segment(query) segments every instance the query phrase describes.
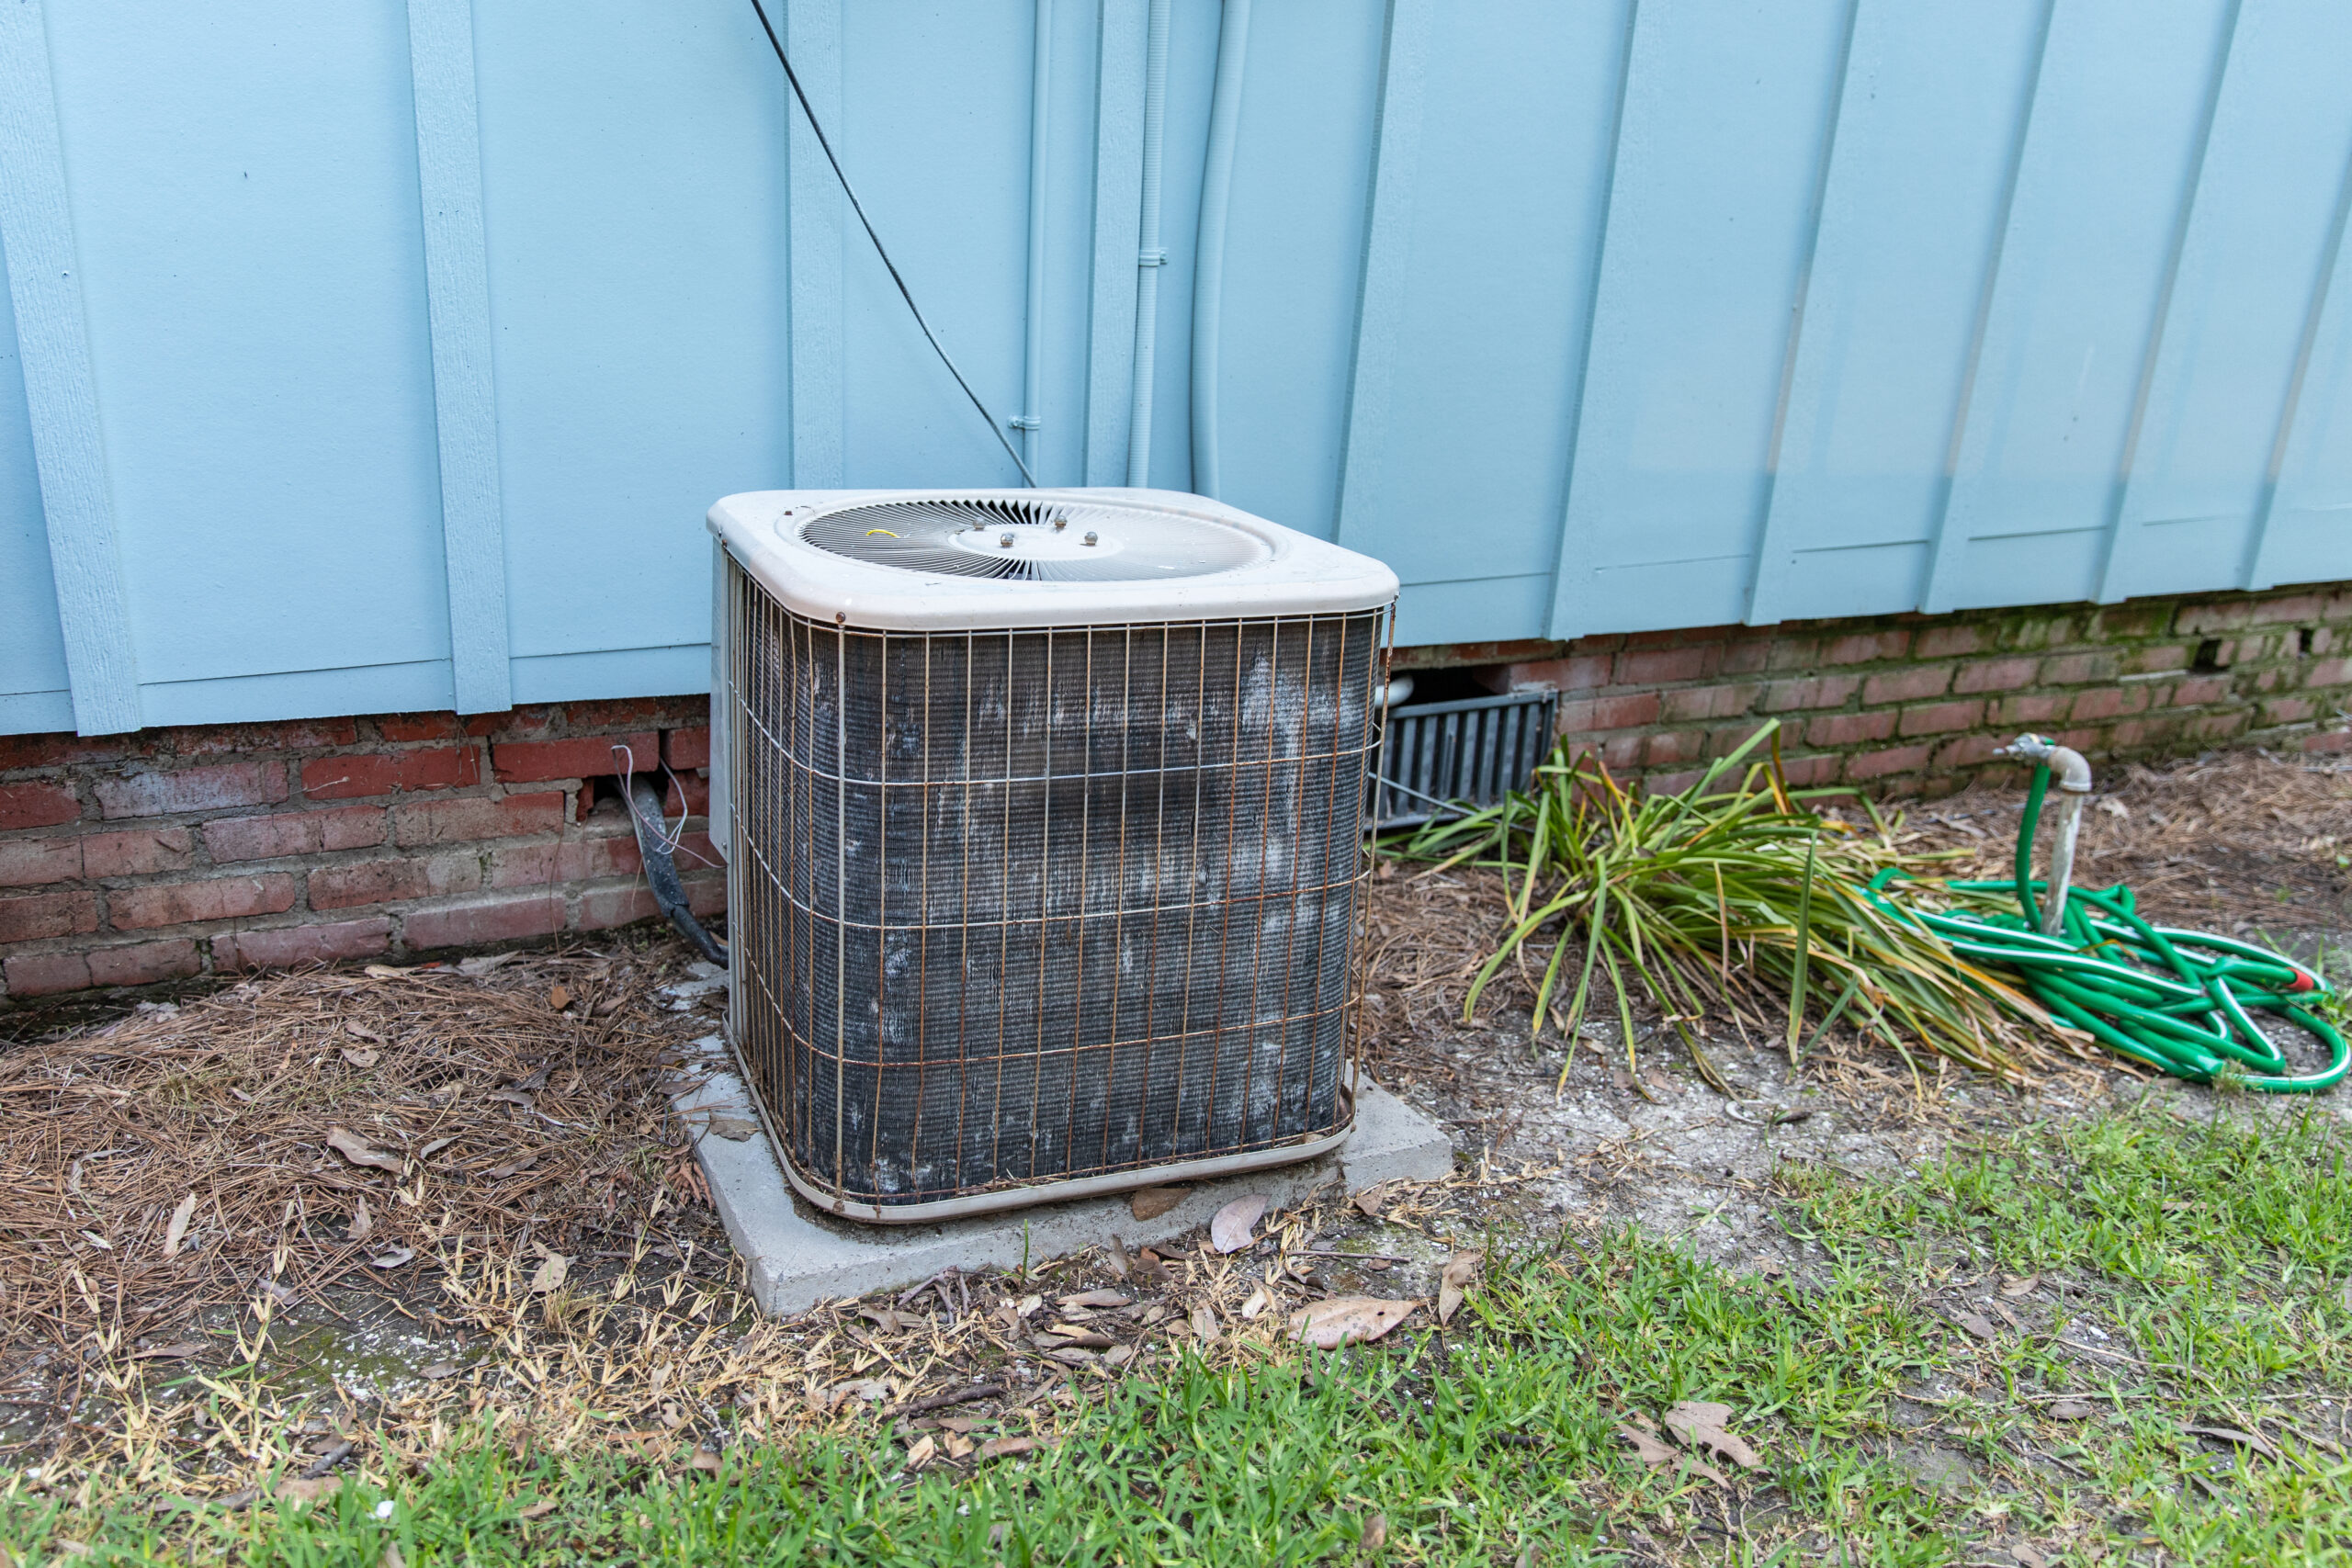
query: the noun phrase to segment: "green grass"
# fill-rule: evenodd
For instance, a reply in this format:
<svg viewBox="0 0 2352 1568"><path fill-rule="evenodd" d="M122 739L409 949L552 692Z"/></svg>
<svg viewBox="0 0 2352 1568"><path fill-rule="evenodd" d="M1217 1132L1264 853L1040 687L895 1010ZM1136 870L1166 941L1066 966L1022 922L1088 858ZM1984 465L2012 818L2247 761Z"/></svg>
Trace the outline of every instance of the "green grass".
<svg viewBox="0 0 2352 1568"><path fill-rule="evenodd" d="M2345 1389L2352 1219L2336 1139L2317 1121L2249 1130L2185 1125L2154 1111L1995 1139L1894 1183L1798 1173L1789 1221L1829 1250L1804 1281L1730 1275L1631 1233L1559 1241L1500 1262L1447 1335L1415 1323L1379 1346L1131 1380L1065 1420L1057 1450L961 1474L904 1474L901 1439L884 1430L730 1444L718 1476L597 1454L517 1453L490 1427L459 1434L424 1473L358 1477L322 1504L159 1516L148 1497L117 1493L77 1511L14 1480L0 1482L0 1540L35 1562L69 1540L95 1547L94 1560L380 1564L389 1543L408 1565L566 1562L919 1564L1356 1563L1372 1517L1385 1524L1378 1562L1491 1564L1687 1561L1926 1565L2001 1560L2003 1543L2030 1538L2053 1561L2352 1563L2352 1465L2292 1434L2315 1391ZM1765 1460L1734 1499L1697 1476L1640 1465L1613 1431L1619 1421L1693 1397L1723 1401ZM1949 1325L1937 1293L1997 1271L2066 1277L2075 1288L2050 1321L1981 1345ZM1976 1479L1948 1493L1915 1483L1905 1457L1930 1444L1968 1456ZM2184 1424L2262 1428L2285 1455L2254 1460L2182 1431ZM2121 1360L2070 1361L2052 1341L2100 1326ZM2062 1391L2094 1395L2103 1415L2062 1424L2031 1396ZM540 1498L557 1506L537 1521L519 1512Z"/></svg>

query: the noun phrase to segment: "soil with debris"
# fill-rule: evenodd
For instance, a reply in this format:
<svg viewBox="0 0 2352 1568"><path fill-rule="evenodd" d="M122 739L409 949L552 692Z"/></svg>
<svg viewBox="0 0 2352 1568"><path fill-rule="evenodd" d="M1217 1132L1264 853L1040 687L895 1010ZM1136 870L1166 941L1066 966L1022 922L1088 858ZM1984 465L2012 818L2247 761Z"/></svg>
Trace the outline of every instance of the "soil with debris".
<svg viewBox="0 0 2352 1568"><path fill-rule="evenodd" d="M1715 1262L1777 1273L1801 1265L1802 1250L1779 1225L1771 1177L1780 1161L1807 1162L1857 1174L1894 1172L1939 1155L1954 1136L2030 1120L2092 1113L2143 1093L2208 1095L2094 1049L2015 1090L1933 1055L1905 1060L1832 1030L1817 1056L1792 1074L1780 1044L1713 1025L1703 1044L1734 1096L1710 1089L1646 998L1634 998L1635 1040L1628 1054L1603 979L1572 1053L1552 1027L1531 1040L1532 991L1506 968L1465 1021L1463 998L1504 923L1499 874L1466 869L1419 874L1410 862L1384 861L1374 886L1365 1019L1366 1063L1385 1085L1443 1118L1464 1153L1562 1168L1544 1189L1544 1207L1584 1223L1633 1223ZM2342 983L2352 977L2352 766L2237 751L2158 767L2131 764L2100 786L2085 816L2077 858L2078 886L2132 885L2148 919L2272 942ZM1895 803L1910 849L1967 851L1951 876L2008 877L2024 793L1979 787L1925 807ZM2266 1114L2298 1114L2310 1096L2256 1097ZM2352 1090L2316 1099L2318 1105L2352 1120ZM2278 1036L2300 1053L2311 1043L2283 1025Z"/></svg>
<svg viewBox="0 0 2352 1568"><path fill-rule="evenodd" d="M1928 1055L1908 1062L1831 1033L1797 1075L1771 1043L1719 1034L1707 1043L1734 1096L1709 1089L1645 1004L1630 1051L1609 1021L1575 1043L1528 1038L1528 997L1498 983L1464 1022L1462 998L1503 917L1493 877L1383 863L1369 912L1364 1057L1380 1081L1451 1124L1462 1160L1449 1181L1317 1198L1224 1236L1203 1233L1132 1258L1111 1246L1018 1276L981 1269L776 1322L752 1313L671 1104L725 993L678 942L646 934L444 965L287 974L122 1012L19 1015L0 1057L0 1156L26 1177L0 1193L0 1460L116 1465L161 1495L243 1496L260 1477L424 1461L458 1421L485 1408L551 1442L632 1446L684 1464L724 1433L889 1423L918 1464L973 1466L1052 1442L1061 1418L1110 1382L1240 1340L1385 1328L1335 1325L1357 1296L1442 1303L1475 1273L1480 1241L1502 1229L1632 1223L1736 1269L1802 1272L1809 1260L1780 1226L1773 1173L1782 1160L1885 1172L1935 1155L1958 1134L2027 1117L2086 1112L2143 1091L2197 1095L2106 1059L2062 1066L2020 1092ZM2352 771L2241 754L2124 774L2087 817L2083 881L2132 880L2156 918L2278 936L2339 975L2352 959ZM1986 875L2003 875L2018 801L1985 790L1913 812L1921 844L1977 851Z"/></svg>

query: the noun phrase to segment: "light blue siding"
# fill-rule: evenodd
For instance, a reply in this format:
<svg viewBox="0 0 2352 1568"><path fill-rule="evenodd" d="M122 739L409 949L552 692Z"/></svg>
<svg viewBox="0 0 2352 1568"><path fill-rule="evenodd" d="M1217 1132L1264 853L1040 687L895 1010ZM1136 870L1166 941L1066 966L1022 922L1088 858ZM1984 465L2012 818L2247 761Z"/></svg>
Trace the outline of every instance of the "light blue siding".
<svg viewBox="0 0 2352 1568"><path fill-rule="evenodd" d="M1210 457L1225 500L1387 558L1403 577L1403 641L1500 639L2352 580L2352 13L2328 0L1592 0L1260 2L1229 35L1222 0L1171 0L1148 479L1182 491ZM744 0L356 0L332 7L254 0L174 8L28 0L6 18L12 94L0 114L0 245L17 310L0 310L0 731L231 720L693 691L706 677L707 503L749 487L1012 484L1014 466L937 365L853 220ZM1019 418L1041 483L1113 482L1129 471L1149 0L775 0L771 9L867 208L942 338L999 419ZM1215 317L1194 322L1206 154L1221 53L1237 113Z"/></svg>

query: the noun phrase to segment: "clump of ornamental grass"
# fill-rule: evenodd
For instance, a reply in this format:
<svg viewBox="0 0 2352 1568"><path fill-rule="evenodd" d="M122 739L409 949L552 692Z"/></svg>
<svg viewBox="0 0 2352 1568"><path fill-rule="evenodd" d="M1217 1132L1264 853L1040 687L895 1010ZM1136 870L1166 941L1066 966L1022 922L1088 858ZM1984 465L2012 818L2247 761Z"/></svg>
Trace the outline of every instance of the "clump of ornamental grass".
<svg viewBox="0 0 2352 1568"><path fill-rule="evenodd" d="M1534 984L1533 1033L1550 1019L1572 1045L1604 975L1631 1062L1634 991L1645 991L1677 1032L1708 1080L1724 1088L1701 1043L1704 1021L1719 1014L1782 1036L1792 1066L1838 1021L1909 1058L1916 1044L2015 1082L2039 1052L2030 1036L2050 1020L2007 978L1957 955L1942 939L1870 889L1871 879L1894 868L1932 896L1938 873L1962 852L1917 852L1902 848L1900 824L1846 790L1790 788L1778 757L1777 724L1769 724L1682 792L1649 795L1620 785L1599 758L1558 746L1528 789L1490 807L1422 827L1400 849L1410 858L1501 870L1509 923L1469 988L1464 1017L1507 964L1516 964ZM1867 829L1816 810L1813 803L1832 795L1857 801L1871 823ZM1550 942L1538 980L1527 964Z"/></svg>

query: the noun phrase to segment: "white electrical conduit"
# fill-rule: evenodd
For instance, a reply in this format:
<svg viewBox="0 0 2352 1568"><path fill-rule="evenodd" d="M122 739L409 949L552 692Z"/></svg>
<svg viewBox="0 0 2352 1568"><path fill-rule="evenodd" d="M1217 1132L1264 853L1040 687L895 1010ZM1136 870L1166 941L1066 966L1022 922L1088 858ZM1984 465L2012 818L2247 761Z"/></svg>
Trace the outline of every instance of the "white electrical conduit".
<svg viewBox="0 0 2352 1568"><path fill-rule="evenodd" d="M1214 500L1222 497L1218 431L1219 349L1226 241L1252 0L1226 0L1222 17L1196 243L1191 377L1192 410L1193 490Z"/></svg>
<svg viewBox="0 0 2352 1568"><path fill-rule="evenodd" d="M1162 245L1160 203L1171 0L1150 0L1148 17L1148 40L1139 252L1128 440L1126 485L1133 487L1148 486L1151 447L1159 269L1167 258Z"/></svg>
<svg viewBox="0 0 2352 1568"><path fill-rule="evenodd" d="M1033 472L1040 462L1045 347L1048 121L1052 0L1034 0L1033 96L1030 156L1024 380L1023 410L1012 423L1022 431L1023 455Z"/></svg>

